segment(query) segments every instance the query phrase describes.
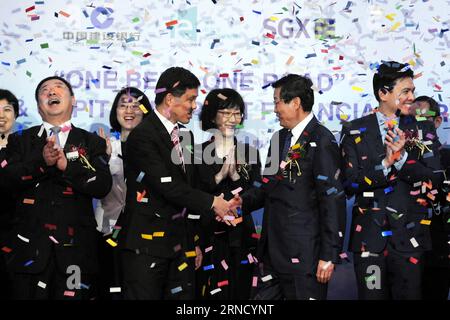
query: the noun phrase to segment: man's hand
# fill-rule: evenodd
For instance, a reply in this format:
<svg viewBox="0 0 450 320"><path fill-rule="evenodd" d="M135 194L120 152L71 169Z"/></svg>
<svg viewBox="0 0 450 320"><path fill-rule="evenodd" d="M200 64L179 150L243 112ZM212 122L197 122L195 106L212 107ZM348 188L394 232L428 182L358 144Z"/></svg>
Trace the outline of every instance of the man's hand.
<svg viewBox="0 0 450 320"><path fill-rule="evenodd" d="M105 139L106 145L106 152L108 156L111 156L112 151L111 140L110 142L110 137L107 136L103 128L101 126L98 131L98 135L102 138Z"/></svg>
<svg viewBox="0 0 450 320"><path fill-rule="evenodd" d="M243 201L239 194L235 194L234 198L230 199L228 202L230 210L236 210L238 207L242 207Z"/></svg>
<svg viewBox="0 0 450 320"><path fill-rule="evenodd" d="M203 257L202 252L199 246L195 246L196 257L195 258L195 270L197 270L202 264Z"/></svg>
<svg viewBox="0 0 450 320"><path fill-rule="evenodd" d="M319 260L316 276L319 283L323 283L324 284L328 282L331 278L332 274L334 270L334 264L330 261L327 262L323 260Z"/></svg>
<svg viewBox="0 0 450 320"><path fill-rule="evenodd" d="M66 170L67 166L67 159L65 155L65 154L62 149L59 149L58 159L57 160L56 165L59 170L64 171Z"/></svg>
<svg viewBox="0 0 450 320"><path fill-rule="evenodd" d="M47 166L51 166L55 165L59 157L59 151L57 147L55 147L56 136L52 136L48 138L47 137L47 142L44 147L43 150L43 157Z"/></svg>
<svg viewBox="0 0 450 320"><path fill-rule="evenodd" d="M395 128L396 134L391 130L388 130L385 140L386 150L386 156L383 161L385 166L388 168L394 164L398 160L401 158L404 152L404 147L406 140L404 132L400 128Z"/></svg>

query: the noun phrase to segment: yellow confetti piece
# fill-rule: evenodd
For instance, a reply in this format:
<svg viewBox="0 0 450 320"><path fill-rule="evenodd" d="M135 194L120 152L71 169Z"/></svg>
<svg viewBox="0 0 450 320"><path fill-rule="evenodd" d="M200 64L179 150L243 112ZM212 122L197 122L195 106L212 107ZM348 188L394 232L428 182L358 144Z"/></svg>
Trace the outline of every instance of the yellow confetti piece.
<svg viewBox="0 0 450 320"><path fill-rule="evenodd" d="M154 232L153 235L153 237L164 237L164 232Z"/></svg>
<svg viewBox="0 0 450 320"><path fill-rule="evenodd" d="M352 90L359 92L363 92L364 91L363 88L356 86L352 86Z"/></svg>
<svg viewBox="0 0 450 320"><path fill-rule="evenodd" d="M199 240L199 236L197 235L195 235L194 238L194 242L197 242Z"/></svg>
<svg viewBox="0 0 450 320"><path fill-rule="evenodd" d="M140 104L139 107L145 115L146 113L147 115L148 111L143 104Z"/></svg>
<svg viewBox="0 0 450 320"><path fill-rule="evenodd" d="M359 137L355 138L355 143L357 144L361 142L361 137L357 136Z"/></svg>
<svg viewBox="0 0 450 320"><path fill-rule="evenodd" d="M346 120L350 117L348 115L344 114L340 114L340 119L342 120Z"/></svg>
<svg viewBox="0 0 450 320"><path fill-rule="evenodd" d="M430 225L431 224L431 220L427 220L423 219L420 221L420 224L426 225Z"/></svg>
<svg viewBox="0 0 450 320"><path fill-rule="evenodd" d="M299 147L300 149L300 144L298 143L294 145L293 145L291 149L294 150L298 149Z"/></svg>
<svg viewBox="0 0 450 320"><path fill-rule="evenodd" d="M148 240L152 240L153 238L153 236L149 234L141 234L141 237L144 239Z"/></svg>
<svg viewBox="0 0 450 320"><path fill-rule="evenodd" d="M116 247L117 245L117 243L113 241L113 240L109 238L109 239L106 240L107 243L113 247Z"/></svg>
<svg viewBox="0 0 450 320"><path fill-rule="evenodd" d="M411 58L408 62L408 64L412 65L410 66L415 66L416 64L416 62L412 59Z"/></svg>
<svg viewBox="0 0 450 320"><path fill-rule="evenodd" d="M188 266L186 262L184 262L179 266L178 267L179 271L182 271L183 270Z"/></svg>
<svg viewBox="0 0 450 320"><path fill-rule="evenodd" d="M259 62L260 61L256 59L252 59L251 62L253 64L258 64Z"/></svg>
<svg viewBox="0 0 450 320"><path fill-rule="evenodd" d="M272 21L278 21L279 19L279 18L275 16L271 16L269 19Z"/></svg>
<svg viewBox="0 0 450 320"><path fill-rule="evenodd" d="M397 29L402 25L400 24L402 23L398 22L396 23L392 26L390 30L393 31L395 31Z"/></svg>
<svg viewBox="0 0 450 320"><path fill-rule="evenodd" d="M372 180L371 180L365 176L364 179L367 184L370 185L372 184Z"/></svg>
<svg viewBox="0 0 450 320"><path fill-rule="evenodd" d="M185 252L186 257L188 258L192 257L196 257L196 252L194 251L189 251Z"/></svg>
<svg viewBox="0 0 450 320"><path fill-rule="evenodd" d="M386 15L386 18L391 21L394 21L394 17L397 15L394 13Z"/></svg>

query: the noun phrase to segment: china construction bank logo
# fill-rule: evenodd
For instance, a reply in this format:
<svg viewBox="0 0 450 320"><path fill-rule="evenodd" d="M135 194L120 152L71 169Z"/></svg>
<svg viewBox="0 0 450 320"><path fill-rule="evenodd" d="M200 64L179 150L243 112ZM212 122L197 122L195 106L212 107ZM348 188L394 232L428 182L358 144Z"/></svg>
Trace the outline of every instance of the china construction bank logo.
<svg viewBox="0 0 450 320"><path fill-rule="evenodd" d="M179 10L174 20L166 22L166 27L170 30L171 38L174 39L186 40L194 42L197 41L197 17L198 19L197 7L193 7L183 10Z"/></svg>
<svg viewBox="0 0 450 320"><path fill-rule="evenodd" d="M93 26L98 29L105 29L110 28L114 21L113 15L114 11L112 8L106 7L97 7L91 12L90 17L90 19Z"/></svg>

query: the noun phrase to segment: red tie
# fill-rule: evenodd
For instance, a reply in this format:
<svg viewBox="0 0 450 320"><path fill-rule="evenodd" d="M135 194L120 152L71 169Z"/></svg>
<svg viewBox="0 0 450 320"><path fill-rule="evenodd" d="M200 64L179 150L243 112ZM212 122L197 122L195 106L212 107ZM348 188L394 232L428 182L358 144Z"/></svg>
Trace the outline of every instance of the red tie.
<svg viewBox="0 0 450 320"><path fill-rule="evenodd" d="M175 147L180 160L183 168L183 171L186 172L184 162L184 160L180 144L179 137L178 132L179 134L179 130L178 126L175 126L172 131L171 134L171 139L174 146Z"/></svg>

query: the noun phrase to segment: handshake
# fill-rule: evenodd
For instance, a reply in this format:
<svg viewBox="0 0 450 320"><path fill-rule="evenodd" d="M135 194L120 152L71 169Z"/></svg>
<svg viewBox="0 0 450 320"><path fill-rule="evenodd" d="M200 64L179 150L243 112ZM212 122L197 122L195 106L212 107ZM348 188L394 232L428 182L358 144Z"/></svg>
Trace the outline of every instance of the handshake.
<svg viewBox="0 0 450 320"><path fill-rule="evenodd" d="M214 199L212 208L215 213L217 221L222 222L228 225L236 226L233 220L238 217L237 212L237 208L242 206L242 199L237 193L233 198L228 201L224 200L222 193L220 196L215 196Z"/></svg>

